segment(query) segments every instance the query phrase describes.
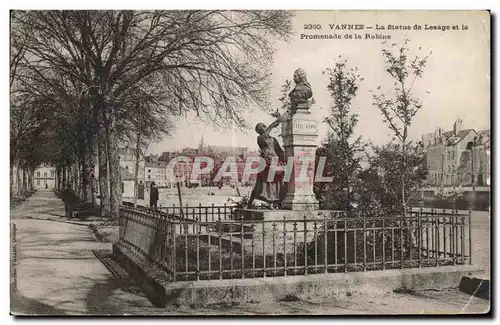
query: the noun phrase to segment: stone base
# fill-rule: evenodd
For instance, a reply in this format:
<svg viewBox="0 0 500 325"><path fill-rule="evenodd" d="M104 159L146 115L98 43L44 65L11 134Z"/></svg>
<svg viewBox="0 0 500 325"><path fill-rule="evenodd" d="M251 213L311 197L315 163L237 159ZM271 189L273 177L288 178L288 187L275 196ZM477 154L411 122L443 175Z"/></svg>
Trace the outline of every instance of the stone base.
<svg viewBox="0 0 500 325"><path fill-rule="evenodd" d="M458 288L464 276L483 278L486 274L485 270L469 265L376 271L288 276L248 279L187 281L173 282L162 272L115 242L113 246L113 256L146 293L147 297L157 307L176 306L184 306L192 304L199 304L204 305L216 303L247 302L269 302L280 301L286 297L292 295L301 299L342 297L369 292L392 292L397 289L402 290L437 290L449 288Z"/></svg>
<svg viewBox="0 0 500 325"><path fill-rule="evenodd" d="M235 218L245 225L250 226L251 230L252 240L243 241L242 245L242 249L250 255L253 249L259 255L263 255L274 256L274 254L292 254L297 244L314 241L317 236L321 235L325 220L333 219L337 216L343 216L343 214L332 210L314 210L308 211L274 210L239 209L235 211Z"/></svg>
<svg viewBox="0 0 500 325"><path fill-rule="evenodd" d="M287 194L285 198L282 203L282 209L290 210L295 211L312 211L319 210L319 203L316 199L314 195L303 195Z"/></svg>

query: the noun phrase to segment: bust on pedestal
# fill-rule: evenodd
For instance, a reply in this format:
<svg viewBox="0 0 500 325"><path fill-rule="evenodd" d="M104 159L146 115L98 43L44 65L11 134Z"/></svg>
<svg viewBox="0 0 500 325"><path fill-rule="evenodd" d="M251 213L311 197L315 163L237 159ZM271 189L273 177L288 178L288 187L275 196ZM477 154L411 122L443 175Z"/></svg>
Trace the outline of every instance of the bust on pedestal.
<svg viewBox="0 0 500 325"><path fill-rule="evenodd" d="M294 74L295 87L289 94L291 104L290 113L287 119L282 123L282 135L284 143L285 155L290 163L290 157L293 157L294 167L289 180L286 195L282 203L282 208L298 211L307 211L319 209L319 204L313 191L315 164L315 157L317 145L318 129L318 122L312 117L309 110L310 106L309 101L313 94L310 84L308 83L305 71L301 69L297 69Z"/></svg>

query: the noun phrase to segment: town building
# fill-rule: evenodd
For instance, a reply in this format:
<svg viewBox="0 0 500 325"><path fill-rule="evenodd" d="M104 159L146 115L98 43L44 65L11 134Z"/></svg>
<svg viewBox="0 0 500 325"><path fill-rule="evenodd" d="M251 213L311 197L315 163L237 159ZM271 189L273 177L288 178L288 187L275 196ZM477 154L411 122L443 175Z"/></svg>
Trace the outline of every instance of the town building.
<svg viewBox="0 0 500 325"><path fill-rule="evenodd" d="M444 132L441 128L437 129L434 133L424 134L422 140L425 152L426 163L428 171L427 184L430 187L441 188L441 192L445 188L470 187L474 184L476 186L485 186L489 183L490 173L490 134L489 130L480 131L478 132L473 129L464 129L462 120L458 118L453 125L453 130Z"/></svg>
<svg viewBox="0 0 500 325"><path fill-rule="evenodd" d="M128 171L123 167L119 166L122 184L122 197L125 199L133 199L135 195L134 196L135 190L134 192L135 180L135 176Z"/></svg>
<svg viewBox="0 0 500 325"><path fill-rule="evenodd" d="M35 169L34 176L34 185L36 189L52 189L56 187L56 172L55 167L50 166L46 165L43 165Z"/></svg>

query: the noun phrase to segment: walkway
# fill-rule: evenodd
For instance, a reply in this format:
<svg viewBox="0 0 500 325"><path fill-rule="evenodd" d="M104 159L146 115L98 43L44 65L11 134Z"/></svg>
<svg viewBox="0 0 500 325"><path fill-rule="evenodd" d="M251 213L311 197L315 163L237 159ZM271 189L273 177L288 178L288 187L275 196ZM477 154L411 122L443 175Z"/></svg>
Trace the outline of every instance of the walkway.
<svg viewBox="0 0 500 325"><path fill-rule="evenodd" d="M64 217L64 205L51 191L38 191L22 205L11 211L11 223L16 224L17 266L17 291L11 292L11 310L12 314L87 315L163 315L227 315L318 314L333 315L337 314L436 313L486 312L490 302L455 291L417 293L413 295L389 293L381 296L365 292L340 299L333 298L329 301L309 301L262 303L252 303L224 306L200 307L193 309L189 306L163 309L156 308L150 303L121 269L105 258L105 263L111 263L113 275L96 256L95 251L109 253L112 244L98 242L87 226L65 222Z"/></svg>
<svg viewBox="0 0 500 325"><path fill-rule="evenodd" d="M129 307L152 307L145 297L124 291L124 286L131 286L127 279L123 280L112 275L100 260L95 257L94 250L110 252L112 244L99 242L87 226L69 223L64 220L64 204L50 191L38 191L24 203L11 212L11 223L16 224L17 260L17 290L11 294L11 311L16 314L103 314L126 313Z"/></svg>

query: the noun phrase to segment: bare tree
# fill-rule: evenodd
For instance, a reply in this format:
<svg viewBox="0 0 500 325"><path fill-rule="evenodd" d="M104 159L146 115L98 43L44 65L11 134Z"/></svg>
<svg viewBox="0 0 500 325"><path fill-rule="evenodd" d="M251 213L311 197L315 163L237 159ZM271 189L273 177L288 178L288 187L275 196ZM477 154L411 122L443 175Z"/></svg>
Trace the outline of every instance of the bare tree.
<svg viewBox="0 0 500 325"><path fill-rule="evenodd" d="M130 117L129 108L122 99L147 79L152 80L160 85L163 93L168 95L170 99L161 105L164 112L170 113L176 110L180 113L191 110L213 123L235 122L239 125L245 125L240 113L252 102L265 105L267 92L267 73L264 67L269 64L272 52L270 40L288 37L291 30L290 13L279 11L50 11L32 11L24 15L21 24L24 28L33 30L27 51L32 58L31 64L43 68L50 67L76 79L89 89L93 106L102 120L98 127L105 129L107 155L110 173L111 214L117 217L121 195L118 149L119 131Z"/></svg>

